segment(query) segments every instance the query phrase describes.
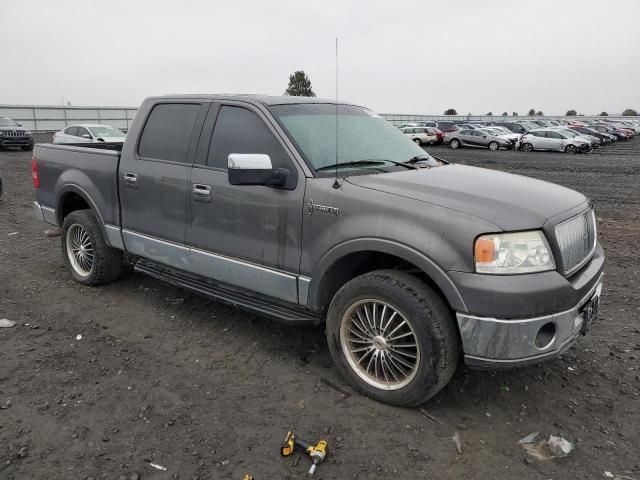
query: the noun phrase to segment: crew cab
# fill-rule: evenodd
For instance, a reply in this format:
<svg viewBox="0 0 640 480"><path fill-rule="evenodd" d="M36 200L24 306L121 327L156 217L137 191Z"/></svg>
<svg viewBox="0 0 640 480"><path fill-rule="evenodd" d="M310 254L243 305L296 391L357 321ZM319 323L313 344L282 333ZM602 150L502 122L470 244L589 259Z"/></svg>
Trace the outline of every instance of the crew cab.
<svg viewBox="0 0 640 480"><path fill-rule="evenodd" d="M369 108L314 98L231 95L153 97L144 101L123 144L36 145L32 162L36 214L44 221L60 227L63 257L72 277L81 284L94 286L118 280L125 260L135 262L134 270L290 325L326 323L327 344L338 369L361 393L395 405L417 405L429 399L447 384L459 363L484 368L515 366L548 360L565 352L596 318L602 286L604 254L597 240L594 207L584 195L561 186L521 176L446 162L430 155Z"/></svg>

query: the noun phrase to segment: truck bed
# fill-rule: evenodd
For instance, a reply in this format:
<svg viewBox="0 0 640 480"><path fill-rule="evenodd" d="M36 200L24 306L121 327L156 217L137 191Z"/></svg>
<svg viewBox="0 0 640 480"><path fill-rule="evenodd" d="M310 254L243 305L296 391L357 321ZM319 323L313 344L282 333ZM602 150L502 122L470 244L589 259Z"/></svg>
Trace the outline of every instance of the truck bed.
<svg viewBox="0 0 640 480"><path fill-rule="evenodd" d="M120 225L118 193L118 169L122 144L106 143L90 144L35 144L33 155L37 162L40 181L40 188L36 190L36 199L42 206L55 210L62 208L60 204L61 200L67 192L73 191L85 198L89 198L100 207L93 210L100 213L103 224L116 226Z"/></svg>

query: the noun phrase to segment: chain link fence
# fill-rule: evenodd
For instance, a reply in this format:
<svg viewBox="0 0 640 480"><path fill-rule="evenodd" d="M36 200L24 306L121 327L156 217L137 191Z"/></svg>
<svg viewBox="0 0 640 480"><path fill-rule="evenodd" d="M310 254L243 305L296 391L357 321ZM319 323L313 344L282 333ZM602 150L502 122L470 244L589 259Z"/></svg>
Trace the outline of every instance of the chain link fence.
<svg viewBox="0 0 640 480"><path fill-rule="evenodd" d="M111 125L126 132L130 125L137 111L137 107L71 106L20 105L0 105L0 117L10 117L32 131L41 132L51 132L60 130L70 125L82 123L98 123ZM552 116L536 117L524 116L450 115L380 114L383 118L395 125L425 121L439 121L437 120L476 122L502 122L531 119L563 119L567 118L584 119L592 118L621 119L640 119L640 117L623 117L619 116L599 117L581 117Z"/></svg>

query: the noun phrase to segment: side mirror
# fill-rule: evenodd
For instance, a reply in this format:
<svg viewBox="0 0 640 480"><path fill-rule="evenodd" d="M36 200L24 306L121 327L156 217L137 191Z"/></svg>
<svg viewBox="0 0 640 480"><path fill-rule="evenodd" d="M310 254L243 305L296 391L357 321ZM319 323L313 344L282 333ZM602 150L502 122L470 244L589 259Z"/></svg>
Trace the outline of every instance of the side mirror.
<svg viewBox="0 0 640 480"><path fill-rule="evenodd" d="M91 135L87 134L83 134L82 137L83 138L87 139L91 139Z"/></svg>
<svg viewBox="0 0 640 480"><path fill-rule="evenodd" d="M20 123L17 123L17 127L18 126L22 127L24 125Z"/></svg>
<svg viewBox="0 0 640 480"><path fill-rule="evenodd" d="M228 159L228 177L230 185L258 185L274 187L281 187L285 185L289 174L289 170L284 168L276 169L273 168L269 155L263 154L229 154Z"/></svg>

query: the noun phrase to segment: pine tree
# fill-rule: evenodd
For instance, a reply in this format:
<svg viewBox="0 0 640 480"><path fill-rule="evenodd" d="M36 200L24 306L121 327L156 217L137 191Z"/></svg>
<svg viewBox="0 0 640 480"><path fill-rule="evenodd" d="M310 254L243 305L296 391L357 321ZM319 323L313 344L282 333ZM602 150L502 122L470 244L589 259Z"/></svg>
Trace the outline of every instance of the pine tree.
<svg viewBox="0 0 640 480"><path fill-rule="evenodd" d="M305 71L300 70L295 72L289 76L289 83L287 88L284 93L284 95L293 96L297 96L314 97L316 96L312 89L311 82L308 76L303 72Z"/></svg>

